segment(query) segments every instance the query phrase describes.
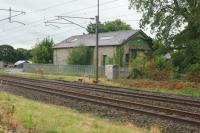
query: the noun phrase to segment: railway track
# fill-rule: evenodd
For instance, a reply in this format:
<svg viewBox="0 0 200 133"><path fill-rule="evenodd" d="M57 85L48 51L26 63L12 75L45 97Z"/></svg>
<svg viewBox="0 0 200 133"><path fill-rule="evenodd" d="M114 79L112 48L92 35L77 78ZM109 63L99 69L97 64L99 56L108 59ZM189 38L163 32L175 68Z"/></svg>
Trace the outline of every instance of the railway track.
<svg viewBox="0 0 200 133"><path fill-rule="evenodd" d="M2 77L0 78L2 81L6 81L9 85L26 89L45 93L58 96L61 97L74 99L76 100L88 102L96 104L114 108L126 111L140 113L147 115L156 116L156 117L168 119L186 123L189 124L196 125L200 126L200 115L196 113L192 113L190 112L167 108L138 103L136 102L130 102L125 100L121 100L107 97L98 96L89 94L85 94L83 93L70 90L65 90L57 88L47 86L43 85L47 83L47 82L47 81L43 82L42 80L29 79L25 78L21 78L17 77L16 79L10 77L8 78ZM75 87L79 85L77 83L76 86L72 85L72 87ZM87 89L87 86L85 86L85 89ZM48 82L50 84L52 82ZM40 83L44 82L43 83L43 84ZM83 87L82 84L81 87Z"/></svg>
<svg viewBox="0 0 200 133"><path fill-rule="evenodd" d="M194 100L188 99L184 97L185 98L177 98L168 96L164 96L153 94L147 92L143 93L140 93L143 91L138 91L130 90L132 91L122 90L118 90L119 88L116 90L114 86L113 90L111 87L100 86L85 84L76 83L72 82L67 82L48 80L40 79L36 79L21 77L15 77L13 78L19 79L26 81L31 81L35 82L36 81L39 83L45 83L54 85L58 86L67 87L78 89L82 89L91 91L95 91L105 93L122 96L128 97L132 97L137 98L151 100L163 102L168 103L176 104L185 105L193 107L200 107L200 100ZM12 76L3 76L6 78L12 78L14 77Z"/></svg>

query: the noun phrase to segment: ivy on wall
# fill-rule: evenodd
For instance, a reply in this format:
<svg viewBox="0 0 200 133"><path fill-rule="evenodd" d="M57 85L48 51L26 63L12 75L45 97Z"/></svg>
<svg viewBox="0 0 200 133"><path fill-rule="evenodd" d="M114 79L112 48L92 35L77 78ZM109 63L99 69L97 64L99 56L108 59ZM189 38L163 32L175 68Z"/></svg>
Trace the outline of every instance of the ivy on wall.
<svg viewBox="0 0 200 133"><path fill-rule="evenodd" d="M120 66L123 66L123 62L124 50L123 46L117 46L116 51L113 56L113 63Z"/></svg>

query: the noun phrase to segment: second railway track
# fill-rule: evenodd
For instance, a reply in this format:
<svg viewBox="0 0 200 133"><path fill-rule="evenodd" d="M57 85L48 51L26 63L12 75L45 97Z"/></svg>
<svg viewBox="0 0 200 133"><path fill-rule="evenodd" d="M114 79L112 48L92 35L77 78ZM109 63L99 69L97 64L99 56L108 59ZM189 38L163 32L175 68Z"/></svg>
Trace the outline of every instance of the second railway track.
<svg viewBox="0 0 200 133"><path fill-rule="evenodd" d="M53 95L56 95L61 97L70 98L92 103L110 107L127 111L132 112L140 113L153 116L164 118L181 122L184 122L188 124L196 125L200 126L200 115L197 113L193 113L186 111L182 111L180 110L167 108L156 106L144 104L117 99L106 97L97 96L89 94L86 94L69 90L64 90L47 86L44 85L44 83L54 84L65 85L65 83L61 84L61 83L54 81L56 82L45 81L33 79L16 77L1 77L0 79L3 81L7 82L9 85L31 90L38 91L46 93ZM78 87L78 85L79 84L74 84L70 87ZM85 87L85 89L88 89L87 86L81 85L79 87ZM192 103L190 104L187 98L187 104L189 104L192 106ZM107 93L111 91L109 90L105 90ZM125 92L121 94L130 94ZM119 91L117 95L120 95ZM198 105L197 103L193 105ZM97 89L98 91L101 89ZM185 100L184 103L186 103L186 102Z"/></svg>
<svg viewBox="0 0 200 133"><path fill-rule="evenodd" d="M118 90L103 86L96 86L87 84L83 84L71 82L66 82L49 80L39 79L35 79L22 77L4 76L4 80L5 78L9 79L9 78L13 79L13 78L25 81L35 82L40 83L45 83L59 86L66 87L74 88L78 89L82 89L91 91L95 91L100 92L112 94L121 96L138 98L150 100L159 101L168 103L172 103L177 104L190 106L195 107L200 107L200 100L193 100L185 98L174 97L168 96L163 96L155 94L147 93L142 93L138 91L134 91Z"/></svg>

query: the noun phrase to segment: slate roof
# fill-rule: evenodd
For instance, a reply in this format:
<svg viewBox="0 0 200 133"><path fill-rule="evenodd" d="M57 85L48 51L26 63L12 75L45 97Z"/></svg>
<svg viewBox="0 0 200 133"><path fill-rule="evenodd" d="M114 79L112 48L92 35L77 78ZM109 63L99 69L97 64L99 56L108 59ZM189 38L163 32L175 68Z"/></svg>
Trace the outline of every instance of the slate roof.
<svg viewBox="0 0 200 133"><path fill-rule="evenodd" d="M99 36L99 46L108 46L119 45L123 43L123 41L128 39L132 36L141 31L142 30L130 30L126 31L120 31L116 32L100 33ZM70 37L63 41L55 45L54 48L70 48L79 46L80 44L84 44L86 46L95 46L96 44L96 35L94 34L86 34L84 35L79 35Z"/></svg>

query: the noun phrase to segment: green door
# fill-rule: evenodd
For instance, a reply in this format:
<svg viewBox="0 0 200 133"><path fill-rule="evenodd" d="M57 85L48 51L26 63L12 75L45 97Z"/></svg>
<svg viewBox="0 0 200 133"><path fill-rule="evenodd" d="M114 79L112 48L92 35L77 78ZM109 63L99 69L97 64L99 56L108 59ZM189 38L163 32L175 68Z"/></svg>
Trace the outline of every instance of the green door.
<svg viewBox="0 0 200 133"><path fill-rule="evenodd" d="M103 65L107 65L109 63L108 56L107 55L103 55Z"/></svg>

